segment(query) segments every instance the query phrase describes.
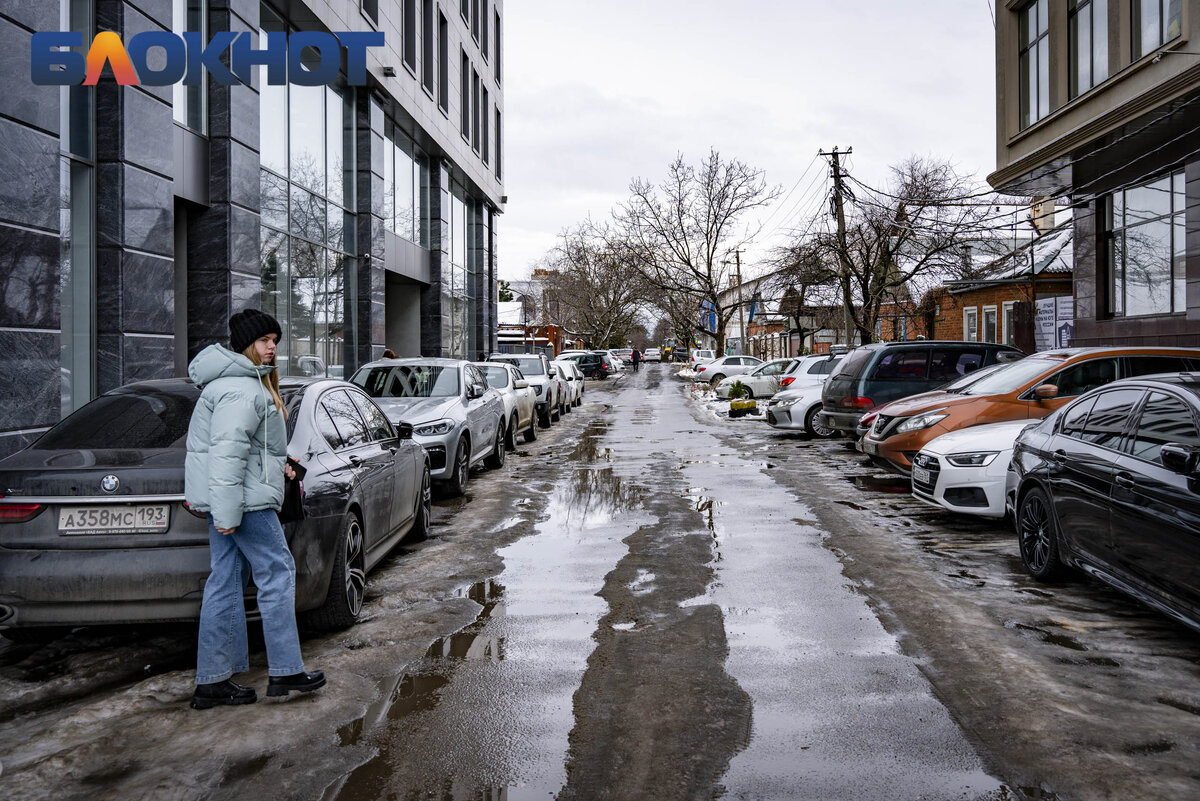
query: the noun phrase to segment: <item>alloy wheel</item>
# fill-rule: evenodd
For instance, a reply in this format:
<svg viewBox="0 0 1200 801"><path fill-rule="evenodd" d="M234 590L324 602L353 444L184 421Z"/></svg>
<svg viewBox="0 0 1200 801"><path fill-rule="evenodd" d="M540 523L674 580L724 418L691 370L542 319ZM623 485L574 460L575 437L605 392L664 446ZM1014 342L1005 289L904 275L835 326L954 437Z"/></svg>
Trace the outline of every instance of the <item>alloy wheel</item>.
<svg viewBox="0 0 1200 801"><path fill-rule="evenodd" d="M343 541L345 572L344 571L346 607L352 617L357 617L361 610L365 594L366 576L363 546L363 530L357 519L353 517L347 527Z"/></svg>

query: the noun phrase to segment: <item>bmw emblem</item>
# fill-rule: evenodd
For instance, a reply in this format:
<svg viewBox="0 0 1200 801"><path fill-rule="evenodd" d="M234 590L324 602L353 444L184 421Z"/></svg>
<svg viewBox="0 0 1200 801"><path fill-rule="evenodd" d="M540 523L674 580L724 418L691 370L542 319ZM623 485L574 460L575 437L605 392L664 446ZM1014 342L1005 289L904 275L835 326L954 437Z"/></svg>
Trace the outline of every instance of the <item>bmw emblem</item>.
<svg viewBox="0 0 1200 801"><path fill-rule="evenodd" d="M102 477L100 484L102 489L106 492L111 493L116 491L120 484L118 477L114 475L110 474Z"/></svg>

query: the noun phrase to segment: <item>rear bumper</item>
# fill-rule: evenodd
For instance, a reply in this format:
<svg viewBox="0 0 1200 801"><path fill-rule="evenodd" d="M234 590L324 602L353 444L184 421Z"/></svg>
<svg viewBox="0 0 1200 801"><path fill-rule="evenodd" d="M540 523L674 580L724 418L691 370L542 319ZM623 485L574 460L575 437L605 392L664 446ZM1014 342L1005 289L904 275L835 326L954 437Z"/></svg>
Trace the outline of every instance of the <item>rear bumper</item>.
<svg viewBox="0 0 1200 801"><path fill-rule="evenodd" d="M28 550L0 549L0 574L3 578L0 605L12 611L0 624L4 628L198 620L204 585L211 569L207 543L202 545L118 550Z"/></svg>
<svg viewBox="0 0 1200 801"><path fill-rule="evenodd" d="M831 411L823 409L821 413L825 425L841 432L850 434L854 434L859 420L865 412L863 411Z"/></svg>

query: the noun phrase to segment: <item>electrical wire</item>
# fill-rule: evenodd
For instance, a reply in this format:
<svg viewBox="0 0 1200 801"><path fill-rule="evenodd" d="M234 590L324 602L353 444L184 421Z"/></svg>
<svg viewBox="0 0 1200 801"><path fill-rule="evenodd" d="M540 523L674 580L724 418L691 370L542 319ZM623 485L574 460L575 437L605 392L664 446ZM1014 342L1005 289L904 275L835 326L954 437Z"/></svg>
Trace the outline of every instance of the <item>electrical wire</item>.
<svg viewBox="0 0 1200 801"><path fill-rule="evenodd" d="M761 223L764 228L778 213L786 204L791 195L804 179L819 157L819 153L814 156L805 169L782 200L777 204L772 212L767 219Z"/></svg>

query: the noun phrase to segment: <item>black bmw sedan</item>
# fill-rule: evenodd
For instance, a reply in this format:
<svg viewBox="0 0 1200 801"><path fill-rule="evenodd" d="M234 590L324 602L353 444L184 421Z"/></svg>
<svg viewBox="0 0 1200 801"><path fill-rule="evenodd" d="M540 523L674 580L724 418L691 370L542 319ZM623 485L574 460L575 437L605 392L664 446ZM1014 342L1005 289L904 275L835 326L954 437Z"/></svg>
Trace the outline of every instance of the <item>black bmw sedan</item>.
<svg viewBox="0 0 1200 801"><path fill-rule="evenodd" d="M1083 571L1194 628L1200 629L1200 374L1177 373L1119 381L1094 390L1019 435L1011 464L1017 483L1014 518L1023 563L1030 574L1041 581L1055 578L1066 565Z"/></svg>
<svg viewBox="0 0 1200 801"><path fill-rule="evenodd" d="M79 625L197 620L209 567L207 519L184 503L183 487L186 432L200 390L185 378L133 383L105 393L56 425L30 446L0 462L0 632L14 640ZM280 386L288 412L289 455L304 465L305 519L284 526L297 568L296 606L313 628L328 629L352 625L361 613L367 572L404 538L425 539L430 522L430 475L424 451L411 437L411 426L394 426L360 388L340 380L283 379ZM254 589L247 590L247 609L254 615Z"/></svg>

